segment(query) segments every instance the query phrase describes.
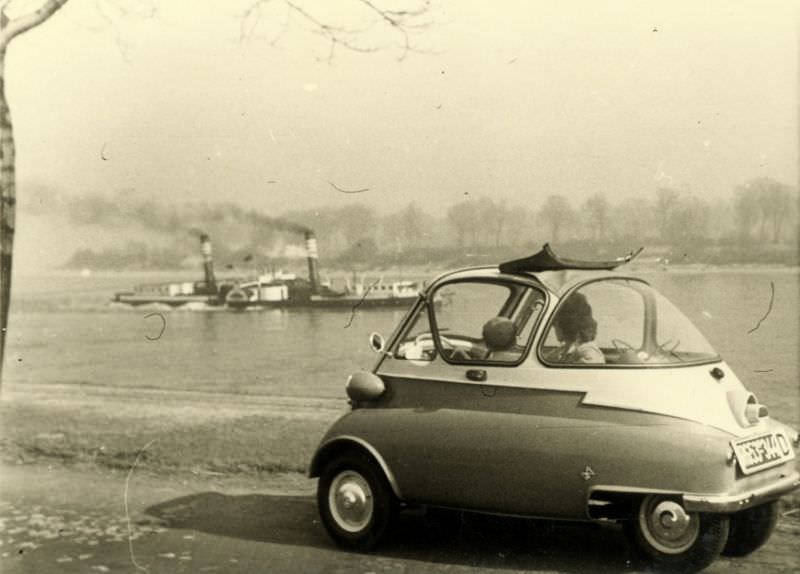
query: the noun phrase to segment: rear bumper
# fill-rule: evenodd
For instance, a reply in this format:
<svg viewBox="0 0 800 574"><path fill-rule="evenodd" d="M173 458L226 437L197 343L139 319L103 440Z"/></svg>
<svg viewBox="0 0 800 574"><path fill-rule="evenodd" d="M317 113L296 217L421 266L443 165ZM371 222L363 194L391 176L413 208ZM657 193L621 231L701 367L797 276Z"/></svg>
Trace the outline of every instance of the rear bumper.
<svg viewBox="0 0 800 574"><path fill-rule="evenodd" d="M766 485L748 490L742 493L734 494L683 494L683 501L686 511L693 512L732 513L776 499L783 495L788 493L800 486L800 473L793 471L788 475Z"/></svg>

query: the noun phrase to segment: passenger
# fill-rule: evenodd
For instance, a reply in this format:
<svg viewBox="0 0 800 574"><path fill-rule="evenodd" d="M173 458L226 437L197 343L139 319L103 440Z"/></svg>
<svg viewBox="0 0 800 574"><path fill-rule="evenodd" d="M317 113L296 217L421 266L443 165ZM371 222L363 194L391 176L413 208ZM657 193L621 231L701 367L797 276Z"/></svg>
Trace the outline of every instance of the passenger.
<svg viewBox="0 0 800 574"><path fill-rule="evenodd" d="M573 293L562 303L554 322L555 333L561 344L553 359L557 362L570 363L605 363L605 357L594 341L598 325L592 316L592 310L585 296L580 293Z"/></svg>

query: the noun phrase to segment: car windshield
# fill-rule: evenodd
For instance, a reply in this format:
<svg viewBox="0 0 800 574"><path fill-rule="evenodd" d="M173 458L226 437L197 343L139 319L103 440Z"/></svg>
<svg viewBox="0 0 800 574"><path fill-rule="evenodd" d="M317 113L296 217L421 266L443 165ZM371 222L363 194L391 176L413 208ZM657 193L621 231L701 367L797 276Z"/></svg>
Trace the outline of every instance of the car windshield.
<svg viewBox="0 0 800 574"><path fill-rule="evenodd" d="M608 279L590 282L571 292L559 302L541 348L541 357L546 364L581 364L628 365L639 366L706 362L719 359L716 352L692 323L667 299L645 283L637 280Z"/></svg>

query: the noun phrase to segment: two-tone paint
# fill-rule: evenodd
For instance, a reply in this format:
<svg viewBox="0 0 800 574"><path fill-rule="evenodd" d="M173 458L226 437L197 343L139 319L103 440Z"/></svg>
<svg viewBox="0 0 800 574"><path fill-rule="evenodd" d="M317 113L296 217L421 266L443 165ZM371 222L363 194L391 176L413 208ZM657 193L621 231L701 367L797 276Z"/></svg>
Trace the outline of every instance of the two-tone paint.
<svg viewBox="0 0 800 574"><path fill-rule="evenodd" d="M398 499L411 503L498 513L566 519L589 519L614 517L612 509L630 498L653 492L680 496L687 511L734 512L777 498L800 485L794 459L745 476L733 453L731 441L772 431L780 434L796 449L798 433L762 414L755 422L745 419L743 408L755 400L721 358L688 365L589 365L574 367L546 365L539 351L543 334L561 298L588 282L611 278L635 279L611 273L557 271L532 274L502 274L495 268L476 268L439 276L426 290L388 341L387 349L394 349L408 322L427 305L437 288L451 282L475 280L518 283L541 291L545 302L522 363L513 366L493 364L461 365L445 361L439 352L433 361L423 363L396 358L384 351L373 370L383 388L375 400L355 401L353 410L332 425L311 462L310 475L316 477L327 460L342 447L362 448L380 465ZM485 373L479 382L468 372L477 368Z"/></svg>

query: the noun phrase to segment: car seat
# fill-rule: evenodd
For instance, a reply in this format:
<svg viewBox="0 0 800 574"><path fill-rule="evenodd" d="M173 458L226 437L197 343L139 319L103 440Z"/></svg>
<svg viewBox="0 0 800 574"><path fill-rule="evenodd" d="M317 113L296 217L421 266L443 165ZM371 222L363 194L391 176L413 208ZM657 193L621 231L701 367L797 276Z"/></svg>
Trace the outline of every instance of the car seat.
<svg viewBox="0 0 800 574"><path fill-rule="evenodd" d="M498 358L497 353L509 350L516 343L516 326L512 320L508 318L499 316L491 318L483 327L482 333L484 343L487 349L484 359L494 358Z"/></svg>

